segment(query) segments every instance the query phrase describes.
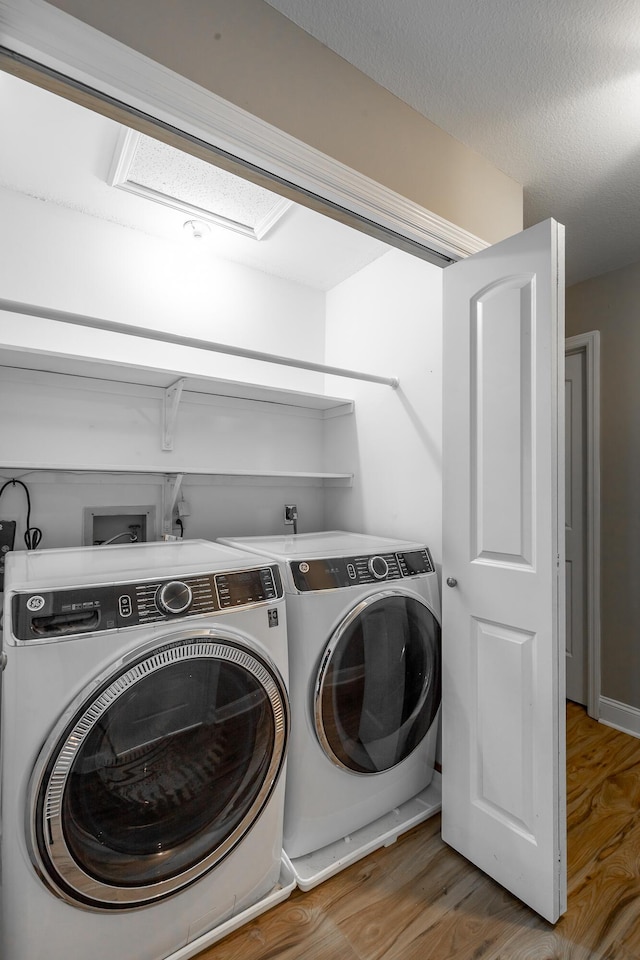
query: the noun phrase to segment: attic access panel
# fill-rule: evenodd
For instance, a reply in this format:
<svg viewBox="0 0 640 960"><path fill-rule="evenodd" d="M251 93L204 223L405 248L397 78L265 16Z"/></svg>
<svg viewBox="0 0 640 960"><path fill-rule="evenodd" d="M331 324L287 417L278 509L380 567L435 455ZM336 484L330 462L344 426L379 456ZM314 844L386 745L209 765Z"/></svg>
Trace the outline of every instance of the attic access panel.
<svg viewBox="0 0 640 960"><path fill-rule="evenodd" d="M124 129L119 139L108 176L110 185L143 198L174 208L193 218L225 228L257 240L263 239L292 205L292 202L222 168L153 138L130 129Z"/></svg>

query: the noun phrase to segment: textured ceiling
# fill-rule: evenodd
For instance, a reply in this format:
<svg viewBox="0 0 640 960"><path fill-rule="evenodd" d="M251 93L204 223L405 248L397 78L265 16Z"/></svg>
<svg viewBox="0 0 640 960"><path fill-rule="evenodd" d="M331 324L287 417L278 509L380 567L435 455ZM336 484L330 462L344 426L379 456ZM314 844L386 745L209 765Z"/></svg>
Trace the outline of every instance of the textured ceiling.
<svg viewBox="0 0 640 960"><path fill-rule="evenodd" d="M462 142L476 150L525 187L525 224L552 217L567 225L567 283L572 283L640 259L640 5L634 0L413 0L266 0L274 7L339 55Z"/></svg>

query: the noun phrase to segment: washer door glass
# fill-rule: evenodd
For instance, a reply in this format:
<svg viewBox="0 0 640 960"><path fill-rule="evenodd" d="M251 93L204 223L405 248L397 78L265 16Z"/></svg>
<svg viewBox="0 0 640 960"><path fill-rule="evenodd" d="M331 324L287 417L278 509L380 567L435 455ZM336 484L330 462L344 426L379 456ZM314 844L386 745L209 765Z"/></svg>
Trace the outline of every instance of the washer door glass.
<svg viewBox="0 0 640 960"><path fill-rule="evenodd" d="M322 657L314 701L316 732L321 745L328 757L339 766L359 774L374 774L390 769L408 757L424 738L436 717L441 697L441 633L439 624L427 604L411 596L382 592L366 599L345 618L332 636Z"/></svg>
<svg viewBox="0 0 640 960"><path fill-rule="evenodd" d="M288 731L288 707L284 686L274 666L233 640L201 636L164 645L139 660L122 666L77 710L35 772L32 790L35 811L32 842L38 861L59 893L71 900L103 908L138 906L166 896L192 882L219 862L248 831L269 798L283 765Z"/></svg>

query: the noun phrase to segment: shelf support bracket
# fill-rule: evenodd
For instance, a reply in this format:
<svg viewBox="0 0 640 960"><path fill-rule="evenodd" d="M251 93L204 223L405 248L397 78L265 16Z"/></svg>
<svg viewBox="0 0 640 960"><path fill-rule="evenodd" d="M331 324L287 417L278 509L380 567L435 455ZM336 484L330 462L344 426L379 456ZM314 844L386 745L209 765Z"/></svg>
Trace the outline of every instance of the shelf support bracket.
<svg viewBox="0 0 640 960"><path fill-rule="evenodd" d="M187 379L181 378L168 387L164 389L163 404L163 428L162 447L163 451L172 451L173 447L175 423L183 389Z"/></svg>
<svg viewBox="0 0 640 960"><path fill-rule="evenodd" d="M163 527L163 536L171 537L173 526L172 522L174 509L179 496L184 477L184 473L166 476L162 489Z"/></svg>

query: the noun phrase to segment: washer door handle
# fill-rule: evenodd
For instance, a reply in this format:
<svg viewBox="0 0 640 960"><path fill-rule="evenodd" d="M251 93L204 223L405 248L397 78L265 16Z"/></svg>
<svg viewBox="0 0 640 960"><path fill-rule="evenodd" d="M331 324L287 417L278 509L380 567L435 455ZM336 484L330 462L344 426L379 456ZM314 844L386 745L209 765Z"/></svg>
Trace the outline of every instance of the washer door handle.
<svg viewBox="0 0 640 960"><path fill-rule="evenodd" d="M457 586L458 582L454 577L447 577L446 582L447 586L453 588Z"/></svg>

